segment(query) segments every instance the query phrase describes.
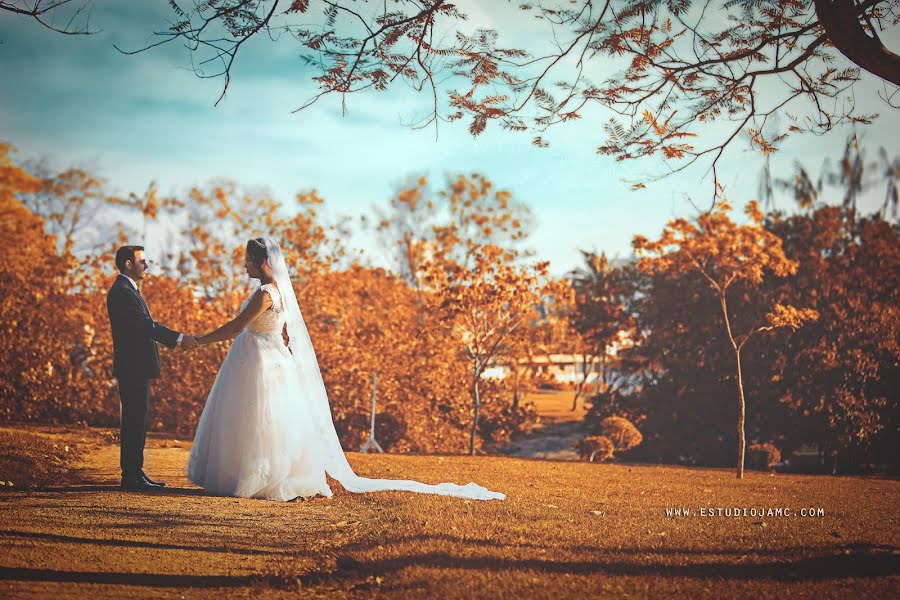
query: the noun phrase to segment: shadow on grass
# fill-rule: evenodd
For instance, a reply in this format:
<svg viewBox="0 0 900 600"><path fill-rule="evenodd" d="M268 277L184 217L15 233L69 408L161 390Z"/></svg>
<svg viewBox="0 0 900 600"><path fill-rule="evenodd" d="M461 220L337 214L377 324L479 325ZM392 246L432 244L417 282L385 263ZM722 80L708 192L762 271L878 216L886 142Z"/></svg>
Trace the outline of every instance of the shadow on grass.
<svg viewBox="0 0 900 600"><path fill-rule="evenodd" d="M830 580L852 577L885 577L898 574L897 556L877 551L879 547L859 545L849 554L803 558L789 561L750 564L710 563L687 565L670 565L655 563L568 561L527 560L464 557L443 553L413 554L397 558L364 562L345 556L337 558L337 572L318 571L299 576L285 575L189 575L76 571L58 571L28 568L0 567L0 581L15 581L125 585L159 588L233 588L244 587L288 589L339 581L350 581L390 574L407 567L485 571L530 571L548 574L646 576L705 579L710 578L740 581L765 579L790 582Z"/></svg>
<svg viewBox="0 0 900 600"><path fill-rule="evenodd" d="M897 556L877 546L857 545L849 553L751 564L713 563L674 565L660 563L615 561L562 561L464 557L443 553L413 554L397 558L371 561L359 561L347 556L337 557L337 571L312 572L298 577L290 575L254 575L238 576L69 571L23 568L0 567L0 581L15 581L125 585L155 588L221 588L254 587L291 588L340 581L350 581L394 573L408 567L480 571L484 572L527 571L547 574L644 576L649 575L677 578L712 578L736 581L744 581L764 579L788 582L796 582L896 575L900 570Z"/></svg>
<svg viewBox="0 0 900 600"><path fill-rule="evenodd" d="M512 559L492 557L464 557L442 552L412 554L402 557L370 561L361 561L345 555L338 557L335 572L311 572L300 577L304 584L313 584L332 580L386 575L408 567L482 571L533 571L546 574L643 576L650 575L677 578L715 578L736 581L766 579L780 581L809 581L867 577L876 578L900 574L900 558L896 547L858 544L842 547L834 553L808 557L783 557L779 559L737 564L729 562L710 562L674 565L669 562L649 561L642 557L640 562L613 560L558 561L538 559ZM671 553L663 549L657 552L663 554Z"/></svg>
<svg viewBox="0 0 900 600"><path fill-rule="evenodd" d="M67 494L113 492L128 494L137 494L151 496L204 496L204 490L199 488L187 488L167 487L144 491L137 491L123 490L118 484L73 484L69 485L54 485L11 487L0 490L0 494L11 496L25 492L31 495L44 493L53 494Z"/></svg>
<svg viewBox="0 0 900 600"><path fill-rule="evenodd" d="M71 486L47 487L38 488L31 491L35 492L54 492L63 493L96 492L111 491L132 494L141 494L155 496L179 495L190 496L200 496L204 495L204 490L199 488L186 488L168 487L138 492L134 491L122 490L120 486L116 485L69 485Z"/></svg>
<svg viewBox="0 0 900 600"><path fill-rule="evenodd" d="M763 557L778 556L784 559L812 553L835 553L847 550L851 552L867 551L893 553L900 555L900 546L893 546L862 544L846 544L827 546L795 546L775 547L770 549L726 548L701 548L661 547L655 546L645 547L614 548L599 546L575 545L565 545L566 552L609 555L643 555L726 556L730 555ZM429 534L393 537L390 541L392 546L443 542L461 547L466 546L489 548L496 548L498 544L496 540L454 536L447 534ZM344 552L368 552L384 545L384 540L372 540L346 544L339 549ZM507 547L536 549L550 551L554 550L552 544L544 544L517 541Z"/></svg>
<svg viewBox="0 0 900 600"><path fill-rule="evenodd" d="M776 550L763 550L651 548L614 550L592 549L609 554L605 557L573 561L531 558L473 557L451 552L410 553L399 557L371 560L355 558L346 554L338 555L334 569L287 576L266 574L242 576L155 574L46 570L40 569L0 567L0 581L28 581L111 584L163 588L177 587L204 588L268 587L283 589L333 582L352 582L390 574L406 568L466 570L481 572L506 572L525 571L555 575L663 576L673 578L702 579L711 578L735 581L768 580L788 582L823 581L851 578L879 578L900 575L900 548L890 545L852 544L826 548L784 548ZM101 539L9 530L0 532L0 536L44 540L53 542L185 551L254 555L307 556L309 551L288 552L245 548L211 547L129 540ZM437 540L488 547L494 545L488 540L465 540L440 535L405 537L394 542L414 544ZM738 551L755 559L743 563L724 560L671 564L681 556L708 556L738 554ZM364 551L370 549L367 544L352 544L334 548L343 552Z"/></svg>
<svg viewBox="0 0 900 600"><path fill-rule="evenodd" d="M192 552L198 552L222 554L263 555L289 556L297 554L292 551L275 551L224 546L218 541L216 547L205 547L198 544L188 545L135 540L126 540L105 538L83 537L37 532L31 532L11 530L0 530L0 538L13 538L48 541L58 543L83 544L116 547L127 547L166 550L182 550Z"/></svg>
<svg viewBox="0 0 900 600"><path fill-rule="evenodd" d="M0 567L0 581L18 581L68 583L86 583L136 586L156 588L233 588L249 586L264 586L280 588L295 587L294 581L281 576L260 576L256 575L238 576L214 575L186 575L143 573L139 574L110 572L58 571L40 569Z"/></svg>

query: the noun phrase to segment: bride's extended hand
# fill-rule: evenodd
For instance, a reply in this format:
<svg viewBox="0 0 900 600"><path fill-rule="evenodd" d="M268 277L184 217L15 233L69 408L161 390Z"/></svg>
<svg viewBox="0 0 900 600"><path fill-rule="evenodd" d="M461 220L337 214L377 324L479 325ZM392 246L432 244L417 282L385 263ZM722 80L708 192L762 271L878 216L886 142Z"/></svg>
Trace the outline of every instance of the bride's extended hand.
<svg viewBox="0 0 900 600"><path fill-rule="evenodd" d="M185 351L189 351L198 348L200 345L197 338L191 335L186 335L182 340L181 345L181 349Z"/></svg>

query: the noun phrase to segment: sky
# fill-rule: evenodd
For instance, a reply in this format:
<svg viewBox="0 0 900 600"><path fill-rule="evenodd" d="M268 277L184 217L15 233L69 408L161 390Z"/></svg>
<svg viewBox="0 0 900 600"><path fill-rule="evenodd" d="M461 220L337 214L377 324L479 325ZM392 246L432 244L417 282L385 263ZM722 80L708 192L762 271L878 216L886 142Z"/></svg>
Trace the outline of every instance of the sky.
<svg viewBox="0 0 900 600"><path fill-rule="evenodd" d="M384 207L399 185L410 176L426 175L437 183L447 174L480 172L532 209L536 224L529 244L558 276L581 264L580 250L602 250L613 256L628 256L633 235L657 236L668 219L696 214L689 199L705 206L713 189L704 165L632 191L630 182L663 172L667 165L656 159L619 163L594 151L603 141L602 125L612 115L598 112L570 125L557 126L545 136L552 145L543 149L530 145L533 134L514 134L492 123L480 137L469 136L466 122L442 123L436 138L434 129L413 130L407 124L428 112L431 98L401 85L386 93L351 95L344 115L338 98L326 98L302 112L291 113L317 90L293 40L254 39L239 53L227 97L216 107L223 80L197 78L190 69L190 56L182 46L170 45L128 57L113 48L135 49L151 41L152 30L164 28L171 15L165 3L97 0L90 23L101 32L90 36L62 36L5 11L0 14L0 138L18 148L18 159L45 159L57 167L81 166L106 179L114 194L142 193L153 180L163 193L184 195L189 189L224 177L248 188L266 187L289 208L295 193L316 188L330 216L372 214L372 206ZM837 159L851 130L843 128L823 137L798 137L782 145L773 163L776 176L788 176L798 160L816 173L825 158ZM503 47L533 39L534 22L517 15L511 4L469 1L458 3L469 16L466 28L499 26ZM876 97L881 85L871 79L857 89L857 104L866 112L881 112L876 126L858 130L869 158L881 145L897 156L900 115ZM762 158L741 139L721 161L721 178L732 203L739 205L756 196ZM361 248L376 264L385 260L372 235L359 233L349 245ZM880 205L881 188L866 196L863 208ZM600 74L611 65L594 63ZM791 205L785 196L778 205Z"/></svg>

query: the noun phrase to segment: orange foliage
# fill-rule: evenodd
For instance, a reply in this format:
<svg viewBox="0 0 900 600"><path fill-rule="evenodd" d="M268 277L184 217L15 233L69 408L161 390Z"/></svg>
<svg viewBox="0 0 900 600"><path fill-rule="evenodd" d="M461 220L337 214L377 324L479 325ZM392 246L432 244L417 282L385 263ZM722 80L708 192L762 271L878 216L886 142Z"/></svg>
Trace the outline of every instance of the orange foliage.
<svg viewBox="0 0 900 600"><path fill-rule="evenodd" d="M174 213L185 216L181 231L170 231L159 263L141 287L155 319L181 332L198 333L213 329L233 317L250 288L240 268L246 239L266 232L281 239L329 394L336 426L346 448L357 448L367 434L373 373L378 375L377 436L382 447L393 451L459 452L473 443L464 436L473 420L467 363L457 330L443 324L443 296L417 289L392 272L355 265L339 270L335 267L344 255L339 228L322 224L318 211L323 201L314 191L297 196L299 208L289 219L281 216L280 205L266 196L239 193L231 183L207 190L191 189L188 201L160 197L155 187L126 199L103 197L98 182L83 172L69 172L50 181L37 178L9 162L9 146L0 146L0 228L6 240L21 240L0 246L0 296L3 364L0 368L0 421L81 422L114 427L119 421L117 385L111 374L111 339L103 295L115 276L113 249L131 236L120 230L117 240L104 243L99 250L77 262L71 252L75 236L62 242L48 231L65 235L65 224L80 223L78 215L65 217L50 209L82 189L118 210L127 210L144 227ZM162 375L152 386L150 428L191 436L228 345L218 345L187 353L161 349ZM510 409L503 384L489 381L482 389L483 428L473 447L506 440L522 422L522 412ZM465 222L491 223L501 229L512 217L480 216L468 197ZM50 222L28 209L16 196L41 193L34 206L45 211ZM495 196L501 206L507 201L503 192ZM478 190L491 188L482 180Z"/></svg>

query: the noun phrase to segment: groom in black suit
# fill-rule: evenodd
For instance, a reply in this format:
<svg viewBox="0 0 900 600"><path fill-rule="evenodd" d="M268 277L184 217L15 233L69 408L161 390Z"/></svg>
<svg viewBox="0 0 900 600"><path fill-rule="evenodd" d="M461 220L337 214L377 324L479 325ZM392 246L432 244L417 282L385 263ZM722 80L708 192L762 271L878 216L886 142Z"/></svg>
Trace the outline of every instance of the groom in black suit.
<svg viewBox="0 0 900 600"><path fill-rule="evenodd" d="M120 456L123 489L142 491L162 488L164 483L152 480L143 473L143 454L146 436L151 380L160 377L160 365L156 342L160 342L170 348L180 347L186 350L197 345L194 338L169 329L154 321L139 291L139 285L148 270L148 264L144 257L144 248L140 246L122 246L117 250L115 260L119 273L107 295L107 308L111 326L113 343L113 374L118 379L121 405Z"/></svg>

